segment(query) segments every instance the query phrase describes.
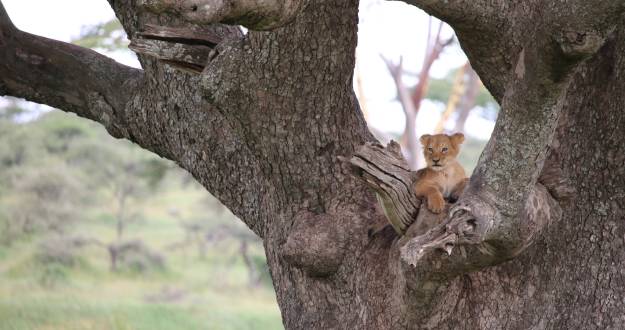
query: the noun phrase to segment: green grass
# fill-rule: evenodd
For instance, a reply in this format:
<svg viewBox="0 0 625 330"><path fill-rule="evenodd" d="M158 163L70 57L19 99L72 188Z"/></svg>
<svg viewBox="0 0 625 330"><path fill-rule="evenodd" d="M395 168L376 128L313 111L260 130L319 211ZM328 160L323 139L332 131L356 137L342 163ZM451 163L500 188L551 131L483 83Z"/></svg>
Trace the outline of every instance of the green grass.
<svg viewBox="0 0 625 330"><path fill-rule="evenodd" d="M8 305L0 304L0 316L3 320L1 329L31 329L35 328L46 329L153 329L199 329L222 328L244 329L247 324L254 321L253 316L244 315L205 314L201 314L200 310L182 306L155 304L150 305L123 303L113 305L98 303L87 303L69 300L55 301L46 299L21 301ZM242 321L237 324L227 321L238 320L237 316L243 316ZM238 314L244 314L243 310Z"/></svg>
<svg viewBox="0 0 625 330"><path fill-rule="evenodd" d="M216 297L204 299L193 304L149 304L124 300L102 301L95 299L87 301L81 296L48 293L39 297L17 297L9 301L0 301L0 329L135 329L139 330L176 329L278 329L282 326L279 318L275 319L275 310L252 304L233 304L231 300L225 303Z"/></svg>
<svg viewBox="0 0 625 330"><path fill-rule="evenodd" d="M273 288L265 286L249 288L246 269L239 255L237 241L225 240L208 247L205 258L201 258L195 246L168 251L167 246L184 239L184 232L179 221L168 213L174 207L187 212L183 218L193 215L195 206L205 195L201 189L167 189L142 205L145 215L142 221L128 225L126 239L137 238L165 257L165 269L142 272L124 271L110 272L107 250L97 246L82 247L78 250L75 262L70 265L43 262L37 257L41 241L49 238L50 234L33 235L15 242L8 246L0 246L0 330L63 329L144 329L148 330L171 329L283 329ZM73 226L65 235L72 236L92 237L104 242L115 241L114 219L110 215L109 206L104 204L84 211L84 218ZM210 228L229 221L239 221L230 215L204 212ZM264 253L260 246L252 246L251 253L260 256Z"/></svg>

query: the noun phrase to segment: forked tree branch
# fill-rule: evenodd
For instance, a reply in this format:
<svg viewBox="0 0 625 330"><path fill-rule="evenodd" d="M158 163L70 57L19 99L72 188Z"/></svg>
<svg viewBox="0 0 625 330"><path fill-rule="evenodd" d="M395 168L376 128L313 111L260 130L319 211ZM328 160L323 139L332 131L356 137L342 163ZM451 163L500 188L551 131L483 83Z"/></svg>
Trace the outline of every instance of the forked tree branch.
<svg viewBox="0 0 625 330"><path fill-rule="evenodd" d="M562 109L562 101L578 66L600 49L623 13L623 2L603 2L590 4L582 1L576 6L555 4L546 8L547 13L557 11L559 20L534 26L531 34L525 37L522 49L518 56L502 101L502 109L493 134L471 178L469 185L457 203L452 206L446 219L423 235L410 235L410 228L399 243L401 268L411 290L429 288L433 282L446 283L451 277L500 263L515 257L529 245L546 225L560 218L561 210L556 198L561 190L543 186L539 181L540 174L551 172L544 165L555 128ZM571 8L585 8L591 15L575 19L575 14ZM560 182L563 178L552 178L541 182Z"/></svg>
<svg viewBox="0 0 625 330"><path fill-rule="evenodd" d="M498 232L494 227L501 224L494 220L487 225L483 222L478 225L476 218L493 220L499 218L498 211L483 200L469 197L460 202L448 206L442 214L434 214L421 207L422 203L416 196L412 187L418 178L409 170L398 145L392 141L386 148L376 143L363 145L349 161L352 173L375 191L389 221L401 237L396 246L399 251L397 265L412 291L420 287L425 287L434 282L443 283L456 276L507 261L525 250L538 236L547 225L559 220L562 212L557 201L541 183L536 184L530 193L523 211L518 215L517 226L514 230L518 235L518 239L507 242L496 236ZM553 182L555 176L546 180Z"/></svg>
<svg viewBox="0 0 625 330"><path fill-rule="evenodd" d="M139 4L143 6L147 9L155 13L170 13L178 15L190 22L201 24L222 23L236 25L242 25L253 30L271 30L285 25L292 21L303 6L303 0L288 0L284 1L274 0L140 0Z"/></svg>
<svg viewBox="0 0 625 330"><path fill-rule="evenodd" d="M0 5L0 59L0 95L9 95L67 110L102 123L112 135L119 137L127 135L126 128L123 122L125 104L129 99L142 76L142 71L118 63L113 60L94 51L74 45L37 36L20 31L14 27L1 2Z"/></svg>
<svg viewBox="0 0 625 330"><path fill-rule="evenodd" d="M469 195L487 200L494 196L488 203L501 215L502 226L495 225L503 230L499 234L509 240L515 237L509 230L519 226L514 221L525 206L529 195L542 170L561 110L564 97L575 71L580 64L599 50L611 32L620 15L613 12L618 9L622 10L622 4L610 4L603 15L604 20L599 24L590 23L601 17L601 12L595 12L596 16L574 20L568 15L575 15L566 8L555 7L554 11L560 9L563 14L564 22L558 21L538 26L518 56L513 73L514 77L506 88L506 93L501 102L502 110L491 138L472 176L472 183L468 189ZM596 3L590 4L585 3L575 8L586 8L592 12L591 6L601 5Z"/></svg>

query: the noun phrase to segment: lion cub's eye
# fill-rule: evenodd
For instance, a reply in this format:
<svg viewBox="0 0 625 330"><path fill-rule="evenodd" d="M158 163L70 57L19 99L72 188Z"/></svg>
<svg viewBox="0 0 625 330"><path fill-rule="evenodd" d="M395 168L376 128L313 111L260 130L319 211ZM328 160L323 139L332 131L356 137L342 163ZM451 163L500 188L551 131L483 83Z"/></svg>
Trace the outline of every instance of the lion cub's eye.
<svg viewBox="0 0 625 330"><path fill-rule="evenodd" d="M429 147L427 148L430 153L433 152L433 148L431 147Z"/></svg>
<svg viewBox="0 0 625 330"><path fill-rule="evenodd" d="M443 147L442 150L442 152L446 153L448 150L448 148L447 147Z"/></svg>

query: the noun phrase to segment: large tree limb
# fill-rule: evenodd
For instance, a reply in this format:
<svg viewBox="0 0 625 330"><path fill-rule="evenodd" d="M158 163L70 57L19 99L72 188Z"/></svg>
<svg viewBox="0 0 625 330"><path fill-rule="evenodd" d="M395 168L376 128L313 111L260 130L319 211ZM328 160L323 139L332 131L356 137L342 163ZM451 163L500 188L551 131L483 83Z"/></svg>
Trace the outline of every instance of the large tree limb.
<svg viewBox="0 0 625 330"><path fill-rule="evenodd" d="M198 76L185 75L144 59L142 63L148 67L147 72L124 66L89 49L24 33L13 27L4 8L0 5L0 74L0 94L22 97L28 100L56 107L64 111L72 112L103 124L112 135L126 138L149 150L174 161L191 173L232 211L260 236L264 234L265 225L260 219L264 193L270 189L265 180L258 175L257 161L236 133L238 123L228 121L200 96ZM235 186L236 182L245 182L245 185Z"/></svg>
<svg viewBox="0 0 625 330"><path fill-rule="evenodd" d="M0 61L0 94L14 96L68 110L81 116L101 122L112 135L119 137L128 135L124 112L125 106L142 77L142 71L118 63L113 60L94 51L70 44L41 37L20 31L13 26L2 4L0 2L0 57L4 60Z"/></svg>
<svg viewBox="0 0 625 330"><path fill-rule="evenodd" d="M270 30L287 24L292 21L303 6L303 0L288 0L284 1L272 0L159 0L142 0L138 3L154 13L171 13L184 17L187 21L199 24L224 23L226 24L241 25L253 30Z"/></svg>
<svg viewBox="0 0 625 330"><path fill-rule="evenodd" d="M563 20L536 26L518 56L514 72L514 80L510 82L502 99L502 112L499 117L493 135L472 176L468 187L457 203L451 209L447 219L424 235L405 240L401 245L401 261L407 265L415 266L417 282L430 282L435 278L447 280L451 276L499 263L514 257L526 248L546 224L558 218L561 211L556 201L538 181L546 158L566 91L577 66L596 53L603 44L623 11L623 3L578 4L576 11L583 6L596 16L573 20L574 13L555 4L546 11L563 10L560 16ZM450 257L445 259L439 251L445 251ZM601 6L602 10L596 10L595 5ZM597 16L604 18L596 23Z"/></svg>
<svg viewBox="0 0 625 330"><path fill-rule="evenodd" d="M420 8L429 14L447 22L457 23L466 22L474 22L480 20L494 22L502 13L496 10L502 7L505 1L497 0L455 0L451 1L435 0L399 0L401 1L416 6Z"/></svg>
<svg viewBox="0 0 625 330"><path fill-rule="evenodd" d="M557 201L549 192L538 180L543 168L562 107L562 103L573 74L579 65L599 50L611 32L617 19L622 13L622 4L603 3L605 12L591 8L586 8L595 14L591 19L573 19L571 12L555 5L546 11L563 9L562 20L535 26L521 48L505 93L501 97L502 110L490 141L479 162L468 186L458 202L452 206L447 217L424 234L411 235L411 229L398 243L398 265L408 292L432 299L436 290L457 275L482 269L514 258L532 243L546 225L560 218L561 210ZM386 203L398 207L404 207L408 204ZM408 210L394 214L411 213L415 210ZM597 15L604 18L595 24Z"/></svg>
<svg viewBox="0 0 625 330"><path fill-rule="evenodd" d="M579 64L596 53L603 44L612 30L619 14L612 12L623 6L609 6L603 16L604 20L599 24L589 26L584 18L574 21L568 9L555 7L563 11L562 21L545 24L536 28L532 40L527 42L519 54L514 70L514 78L506 88L506 93L501 102L502 112L499 117L493 134L472 176L473 184L468 191L473 195L488 194L495 196L492 207L496 208L504 217L515 219L522 209L541 172L562 106L562 103L572 77ZM601 4L593 3L592 5L580 4L582 8ZM601 15L592 18L593 22Z"/></svg>

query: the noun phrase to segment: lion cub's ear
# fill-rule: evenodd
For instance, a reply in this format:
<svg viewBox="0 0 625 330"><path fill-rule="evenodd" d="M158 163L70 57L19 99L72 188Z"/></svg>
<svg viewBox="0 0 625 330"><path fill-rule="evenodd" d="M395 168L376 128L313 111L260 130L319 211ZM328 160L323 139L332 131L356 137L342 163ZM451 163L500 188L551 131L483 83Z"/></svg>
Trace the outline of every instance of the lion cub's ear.
<svg viewBox="0 0 625 330"><path fill-rule="evenodd" d="M453 144L455 145L459 145L463 143L465 138L464 139L464 135L461 133L456 133L452 135L451 134L450 138Z"/></svg>
<svg viewBox="0 0 625 330"><path fill-rule="evenodd" d="M420 137L420 141L423 146L426 146L429 142L429 138L430 140L431 135L427 134L425 134Z"/></svg>

